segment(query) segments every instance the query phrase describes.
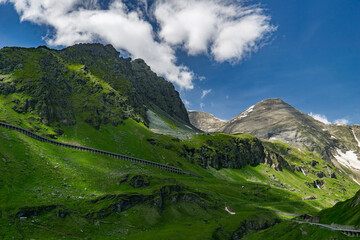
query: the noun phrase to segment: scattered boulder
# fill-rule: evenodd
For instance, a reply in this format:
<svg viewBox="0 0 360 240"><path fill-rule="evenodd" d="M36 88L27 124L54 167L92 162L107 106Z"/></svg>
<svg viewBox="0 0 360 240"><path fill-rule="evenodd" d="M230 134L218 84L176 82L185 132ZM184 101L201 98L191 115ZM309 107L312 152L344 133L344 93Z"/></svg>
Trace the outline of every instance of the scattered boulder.
<svg viewBox="0 0 360 240"><path fill-rule="evenodd" d="M191 202L200 204L203 208L206 208L207 206L206 202L200 198L196 195L192 193L177 193L179 194L172 195L170 199L172 202L176 203L180 201Z"/></svg>
<svg viewBox="0 0 360 240"><path fill-rule="evenodd" d="M80 69L84 71L85 73L89 73L89 70L87 66L85 65L80 68Z"/></svg>
<svg viewBox="0 0 360 240"><path fill-rule="evenodd" d="M165 198L168 196L169 196L174 192L179 192L183 191L183 188L179 185L166 185L168 186L163 186L156 195L160 195L159 196L154 198L153 203L153 204L158 210L162 210L165 202ZM174 199L173 199L173 201L178 201ZM174 198L176 198L175 196Z"/></svg>
<svg viewBox="0 0 360 240"><path fill-rule="evenodd" d="M130 179L128 183L135 188L146 187L150 185L150 182L146 176L142 175L136 175L134 176Z"/></svg>
<svg viewBox="0 0 360 240"><path fill-rule="evenodd" d="M163 197L159 196L161 197L158 197L153 200L153 204L158 210L162 210L163 209L164 203Z"/></svg>
<svg viewBox="0 0 360 240"><path fill-rule="evenodd" d="M311 161L311 166L313 166L313 167L317 165L318 164L320 163L314 160Z"/></svg>
<svg viewBox="0 0 360 240"><path fill-rule="evenodd" d="M257 232L255 231L266 229L273 226L278 223L280 223L280 219L276 218L275 219L257 220L245 220L242 222L241 222L239 227L232 233L231 240L237 240L242 238L246 235L252 232Z"/></svg>
<svg viewBox="0 0 360 240"><path fill-rule="evenodd" d="M138 175L132 176L128 174L129 175L124 176L118 183L119 184L126 182L127 183L133 187L136 188L146 187L150 185L150 182L147 176L143 175Z"/></svg>
<svg viewBox="0 0 360 240"><path fill-rule="evenodd" d="M325 177L325 176L324 172L317 172L317 177L321 178Z"/></svg>
<svg viewBox="0 0 360 240"><path fill-rule="evenodd" d="M150 138L146 139L151 145L157 145L157 140L153 138Z"/></svg>
<svg viewBox="0 0 360 240"><path fill-rule="evenodd" d="M331 173L330 177L336 179L337 179L336 175L333 171L333 173Z"/></svg>
<svg viewBox="0 0 360 240"><path fill-rule="evenodd" d="M179 185L166 185L168 186L163 186L160 190L160 195L163 196L169 195L174 192L179 192L183 191L183 188Z"/></svg>
<svg viewBox="0 0 360 240"><path fill-rule="evenodd" d="M47 206L39 206L27 207L29 206L19 208L19 210L16 214L15 216L19 218L24 217L30 218L31 217L36 217L46 212L50 212L60 206L58 205L49 205Z"/></svg>
<svg viewBox="0 0 360 240"><path fill-rule="evenodd" d="M322 185L323 187L324 181L322 180L316 179L318 180L314 180L313 185L314 188L321 188Z"/></svg>
<svg viewBox="0 0 360 240"><path fill-rule="evenodd" d="M301 200L314 200L317 198L314 196L306 196Z"/></svg>
<svg viewBox="0 0 360 240"><path fill-rule="evenodd" d="M309 173L309 170L307 168L298 166L295 166L294 170L295 168L295 171L307 174Z"/></svg>
<svg viewBox="0 0 360 240"><path fill-rule="evenodd" d="M56 216L61 218L65 218L66 217L68 213L64 210L62 209L58 209L56 212Z"/></svg>
<svg viewBox="0 0 360 240"><path fill-rule="evenodd" d="M109 206L109 208L114 212L118 212L116 213L122 212L129 209L135 205L139 203L143 202L148 199L144 196L142 195L136 195L126 196L125 194L124 198L120 198L117 202L118 203Z"/></svg>
<svg viewBox="0 0 360 240"><path fill-rule="evenodd" d="M56 129L54 130L57 135L61 135L65 132L61 129Z"/></svg>

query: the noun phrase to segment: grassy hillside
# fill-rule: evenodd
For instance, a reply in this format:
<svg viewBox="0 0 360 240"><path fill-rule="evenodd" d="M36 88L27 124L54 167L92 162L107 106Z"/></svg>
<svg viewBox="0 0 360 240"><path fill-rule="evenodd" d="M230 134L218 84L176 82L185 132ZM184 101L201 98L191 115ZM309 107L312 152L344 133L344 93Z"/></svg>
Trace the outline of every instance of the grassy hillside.
<svg viewBox="0 0 360 240"><path fill-rule="evenodd" d="M347 225L354 226L358 228L360 227L360 218L359 214L360 208L359 204L360 200L360 192L357 192L351 199L345 200L347 201L337 203L336 205L331 208L321 211L318 215L320 219L320 222L329 224L334 223L341 225Z"/></svg>
<svg viewBox="0 0 360 240"><path fill-rule="evenodd" d="M190 140L181 140L170 136L154 134L141 124L129 119L116 127L110 124L102 125L99 130L84 122L75 126L62 127L64 134L57 140L71 143L89 146L172 165L203 176L201 179L171 173L154 168L94 154L58 147L32 139L19 133L4 129L0 129L0 172L0 184L1 237L6 238L13 236L20 238L67 237L71 238L91 236L125 239L170 239L226 239L239 232L247 220L251 219L258 224L258 228L272 224L289 217L270 211L274 210L298 214L315 213L321 209L331 206L337 199L342 200L352 195L358 188L351 179L331 168L337 175L337 180L326 176L321 190L305 184L317 178L313 173L329 165L309 152L301 152L281 143L264 143L267 148L282 155L289 164L289 169L285 168L278 172L266 163L261 163L239 169L205 168L181 155L184 147L199 149L210 144L216 151L215 141L226 142L234 138L257 140L249 135L230 136L225 134L199 135ZM134 189L131 180L135 176L140 176L150 184ZM301 164L307 170L308 176L294 169ZM314 195L318 199L302 201L303 197ZM341 190L344 185L351 186L345 193ZM231 215L225 210L225 206L237 214ZM315 167L310 166L314 159L319 163ZM26 220L20 220L20 215L27 216ZM57 206L46 210L46 206L53 205ZM61 213L65 213L65 217L61 218Z"/></svg>
<svg viewBox="0 0 360 240"><path fill-rule="evenodd" d="M119 57L119 53L110 45L104 46L100 44L80 44L58 51L44 47L34 48L4 48L0 50L0 101L5 110L1 115L2 120L15 121L12 112L19 114L16 120L36 130L44 130L44 125L53 127L62 125L71 126L77 123L77 115L93 126L99 128L101 123L117 125L127 118L131 118L148 125L147 109L157 108L176 120L190 125L185 107L173 85L162 78L153 73L143 60L139 59L133 61Z"/></svg>
<svg viewBox="0 0 360 240"><path fill-rule="evenodd" d="M57 51L43 47L27 49L21 48L5 48L0 51L0 120L32 131L57 141L90 147L174 166L202 177L200 178L176 174L156 168L92 153L69 149L38 141L18 132L0 128L0 239L56 239L60 238L125 239L239 239L247 235L250 239L264 238L262 234L267 231L275 237L278 230L292 229L294 239L298 237L299 227L285 220L297 215L307 213L316 214L321 210L353 196L360 189L350 176L321 159L320 155L299 149L278 141L264 141L248 134L202 134L190 124L183 103L172 85L152 72L143 61L120 58L114 47L97 44L83 44ZM313 227L307 227L309 232L314 231Z"/></svg>
<svg viewBox="0 0 360 240"><path fill-rule="evenodd" d="M349 237L340 232L337 232L317 227L306 223L300 224L290 221L286 221L272 227L259 232L251 233L243 238L245 240L254 240L263 239L276 240L299 239L305 240L324 239L324 240L331 239L336 239L340 240L347 239L358 239L353 237Z"/></svg>

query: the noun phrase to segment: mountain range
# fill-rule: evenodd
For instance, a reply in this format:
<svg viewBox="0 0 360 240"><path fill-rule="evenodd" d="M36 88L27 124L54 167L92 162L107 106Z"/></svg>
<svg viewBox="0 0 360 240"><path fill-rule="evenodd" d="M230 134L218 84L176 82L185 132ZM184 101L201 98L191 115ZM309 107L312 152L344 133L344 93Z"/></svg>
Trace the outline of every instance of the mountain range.
<svg viewBox="0 0 360 240"><path fill-rule="evenodd" d="M244 133L250 134L262 139L271 140L278 140L289 144L294 147L307 150L313 152L319 153L321 157L339 167L345 168L352 171L357 177L359 173L360 143L357 136L360 136L360 125L355 125L351 126L332 124L325 124L298 110L278 98L264 100L250 107L230 120L226 121L218 119L210 114L197 111L190 111L188 112L191 123L198 128L206 132L220 132L229 134Z"/></svg>
<svg viewBox="0 0 360 240"><path fill-rule="evenodd" d="M0 173L0 239L175 239L264 239L264 234L269 239L347 239L346 235L299 222L300 215L312 215L312 221L331 223L360 225L358 218L347 219L352 211L357 211L359 190L357 170L358 163L360 126L326 125L301 112L279 99L269 99L256 104L229 121L222 121L207 113L187 111L173 85L155 74L142 59L123 58L111 45L93 44L79 44L59 51L45 47L31 48L6 47L0 50ZM344 215L337 214L345 208ZM296 220L286 221L296 216Z"/></svg>

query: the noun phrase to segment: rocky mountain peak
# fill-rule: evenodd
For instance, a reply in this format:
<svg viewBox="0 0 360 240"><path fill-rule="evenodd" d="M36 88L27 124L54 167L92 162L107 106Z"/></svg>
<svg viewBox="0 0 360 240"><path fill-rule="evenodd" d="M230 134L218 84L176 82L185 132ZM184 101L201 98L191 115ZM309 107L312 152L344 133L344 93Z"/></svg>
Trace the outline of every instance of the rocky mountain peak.
<svg viewBox="0 0 360 240"><path fill-rule="evenodd" d="M111 45L95 44L79 44L59 50L50 49L43 46L36 48L6 48L0 49L0 93L7 97L2 104L11 106L11 110L24 115L29 114L41 124L49 125L59 123L66 125L76 125L76 116L97 128L102 124L110 123L116 126L128 117L148 125L147 110L158 108L162 113L185 124L190 125L186 109L178 93L172 84L152 71L148 65L141 58L133 61L129 58L119 57L120 53Z"/></svg>
<svg viewBox="0 0 360 240"><path fill-rule="evenodd" d="M296 109L289 104L283 101L282 99L278 98L272 98L270 99L266 99L254 105L254 106L259 107L265 108L267 110L275 110L283 108L288 109Z"/></svg>
<svg viewBox="0 0 360 240"><path fill-rule="evenodd" d="M357 143L353 133L350 128L345 126L327 125L314 119L308 115L298 110L289 104L278 98L274 98L264 100L248 108L229 121L221 122L213 120L217 118L205 113L189 113L191 123L195 126L204 131L211 132L221 132L230 134L243 133L248 133L260 138L270 140L278 140L289 144L294 147L317 152L325 159L329 161L337 154L336 149L342 149L343 153L349 151L357 147Z"/></svg>
<svg viewBox="0 0 360 240"><path fill-rule="evenodd" d="M118 58L120 54L111 44L105 45L98 43L80 43L82 44L77 44L66 48L62 50L62 52L69 53L75 55L79 54L83 55L87 55L93 57L97 56L100 57Z"/></svg>

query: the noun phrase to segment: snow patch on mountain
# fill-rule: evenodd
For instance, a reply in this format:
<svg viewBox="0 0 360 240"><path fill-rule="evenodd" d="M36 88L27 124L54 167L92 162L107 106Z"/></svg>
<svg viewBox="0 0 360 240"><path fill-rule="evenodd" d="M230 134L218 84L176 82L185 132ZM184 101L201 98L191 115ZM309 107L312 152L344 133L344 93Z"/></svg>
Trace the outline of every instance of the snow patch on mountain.
<svg viewBox="0 0 360 240"><path fill-rule="evenodd" d="M253 105L244 111L239 115L229 122L237 121L235 120L240 120L248 116L249 114L249 113L253 112L254 108L255 105Z"/></svg>
<svg viewBox="0 0 360 240"><path fill-rule="evenodd" d="M354 151L348 151L345 153L343 153L340 149L336 149L338 155L336 155L334 156L337 161L341 164L349 168L360 170L360 162L357 157L357 156Z"/></svg>

